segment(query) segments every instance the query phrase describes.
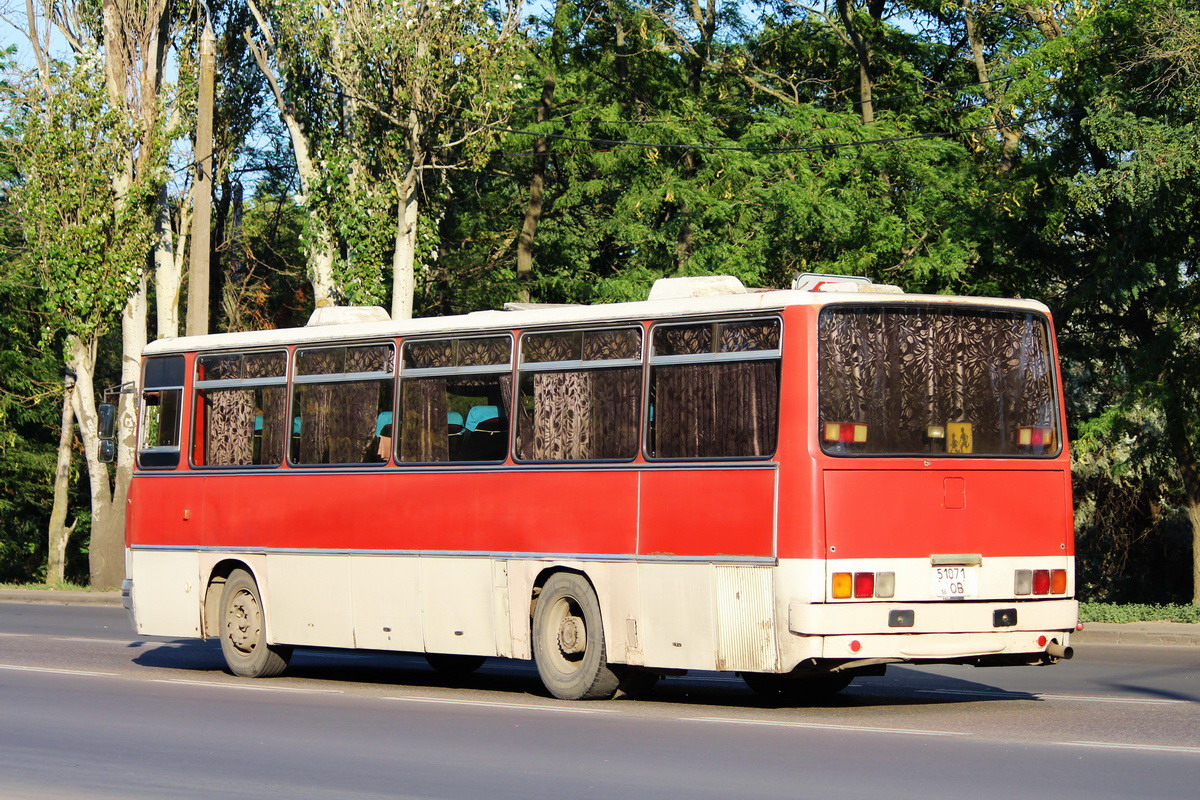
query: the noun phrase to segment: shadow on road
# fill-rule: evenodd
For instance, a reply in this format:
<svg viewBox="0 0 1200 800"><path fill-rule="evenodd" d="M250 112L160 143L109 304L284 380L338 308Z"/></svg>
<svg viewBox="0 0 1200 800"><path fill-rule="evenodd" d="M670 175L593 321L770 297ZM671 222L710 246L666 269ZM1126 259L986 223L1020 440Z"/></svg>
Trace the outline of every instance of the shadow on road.
<svg viewBox="0 0 1200 800"><path fill-rule="evenodd" d="M489 659L479 671L463 675L450 675L433 670L420 654L308 648L296 648L286 673L279 680L288 680L395 687L461 689L515 695L547 697L532 662L499 658ZM857 678L848 689L827 699L805 703L805 707L852 708L934 706L952 704L1005 701L1039 701L1037 696L1028 692L1003 690L985 682L958 679L893 665L886 676ZM782 708L791 704L753 693L738 676L730 673L692 672L686 675L665 677L642 699L670 704L758 708ZM139 666L190 673L227 673L218 642L185 639L152 645L131 660ZM147 647L147 642L136 642L130 647Z"/></svg>

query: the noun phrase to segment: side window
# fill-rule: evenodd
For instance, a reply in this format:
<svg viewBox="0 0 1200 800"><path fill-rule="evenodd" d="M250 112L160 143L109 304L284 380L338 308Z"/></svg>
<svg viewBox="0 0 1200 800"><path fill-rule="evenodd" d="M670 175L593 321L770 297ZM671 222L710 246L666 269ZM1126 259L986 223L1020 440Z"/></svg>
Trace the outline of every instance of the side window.
<svg viewBox="0 0 1200 800"><path fill-rule="evenodd" d="M224 467L231 466L274 466L282 463L287 441L286 426L286 375L287 353L282 351L199 355L196 362L196 392L193 458L194 466Z"/></svg>
<svg viewBox="0 0 1200 800"><path fill-rule="evenodd" d="M398 428L397 461L405 463L500 462L507 456L512 385L511 362L512 338L506 336L416 341L404 343Z"/></svg>
<svg viewBox="0 0 1200 800"><path fill-rule="evenodd" d="M391 441L391 420L393 399L394 347L389 343L353 346L300 349L296 350L290 437L291 462L301 465L336 464L382 464L389 460Z"/></svg>
<svg viewBox="0 0 1200 800"><path fill-rule="evenodd" d="M546 461L601 460L630 460L637 455L642 385L642 329L636 328L527 334L522 337L516 456L519 460Z"/></svg>
<svg viewBox="0 0 1200 800"><path fill-rule="evenodd" d="M184 356L148 357L144 366L139 422L138 463L141 468L173 468L178 466L180 457L181 409L185 367Z"/></svg>
<svg viewBox="0 0 1200 800"><path fill-rule="evenodd" d="M779 319L756 319L681 325L659 325L652 330L653 346L650 358L650 408L647 449L651 459L767 457L774 453L777 441L781 327Z"/></svg>

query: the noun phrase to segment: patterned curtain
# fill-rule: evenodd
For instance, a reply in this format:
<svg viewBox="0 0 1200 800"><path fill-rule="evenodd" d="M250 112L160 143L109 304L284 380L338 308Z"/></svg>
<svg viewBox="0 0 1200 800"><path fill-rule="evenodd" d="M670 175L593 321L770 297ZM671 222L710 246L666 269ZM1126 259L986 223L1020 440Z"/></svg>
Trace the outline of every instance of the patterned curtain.
<svg viewBox="0 0 1200 800"><path fill-rule="evenodd" d="M581 460L591 458L592 442L590 375L585 371L536 373L533 377L535 460Z"/></svg>
<svg viewBox="0 0 1200 800"><path fill-rule="evenodd" d="M450 460L447 432L447 380L443 378L404 379L402 388L400 431L401 435L400 460L409 463L442 462Z"/></svg>
<svg viewBox="0 0 1200 800"><path fill-rule="evenodd" d="M329 410L331 418L327 424L329 434L328 463L354 463L375 462L377 450L373 447L383 385L381 381L357 381L332 385L332 406Z"/></svg>
<svg viewBox="0 0 1200 800"><path fill-rule="evenodd" d="M819 346L820 421L866 423L869 432L865 452L928 452L931 444L925 439L928 425L971 424L974 453L1002 453L1014 451L1017 426L1054 426L1054 408L1048 345L1044 324L1035 315L1007 312L914 308L869 308L865 309L831 309L821 314L818 330Z"/></svg>
<svg viewBox="0 0 1200 800"><path fill-rule="evenodd" d="M590 419L592 449L589 457L596 459L619 459L632 458L637 454L639 433L642 384L642 371L640 366L592 371L590 375L591 392Z"/></svg>
<svg viewBox="0 0 1200 800"><path fill-rule="evenodd" d="M310 464L329 463L328 450L327 445L330 437L329 426L331 421L333 404L333 384L303 384L295 386L294 413L298 419L300 430L295 452L292 456L297 463Z"/></svg>
<svg viewBox="0 0 1200 800"><path fill-rule="evenodd" d="M763 456L771 454L775 448L778 426L778 361L771 360L736 363L718 363L660 366L653 370L654 424L654 456L661 458L706 458Z"/></svg>
<svg viewBox="0 0 1200 800"><path fill-rule="evenodd" d="M249 465L253 463L253 441L256 413L253 389L206 390L206 461L209 466Z"/></svg>

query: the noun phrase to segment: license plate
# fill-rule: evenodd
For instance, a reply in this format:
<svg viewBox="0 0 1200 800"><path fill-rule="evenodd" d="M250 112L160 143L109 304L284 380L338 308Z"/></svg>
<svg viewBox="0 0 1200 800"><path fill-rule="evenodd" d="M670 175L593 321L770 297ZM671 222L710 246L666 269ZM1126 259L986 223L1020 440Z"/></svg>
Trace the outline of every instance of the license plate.
<svg viewBox="0 0 1200 800"><path fill-rule="evenodd" d="M944 599L951 599L973 597L978 594L978 571L974 568L959 566L953 567L934 567L934 596Z"/></svg>

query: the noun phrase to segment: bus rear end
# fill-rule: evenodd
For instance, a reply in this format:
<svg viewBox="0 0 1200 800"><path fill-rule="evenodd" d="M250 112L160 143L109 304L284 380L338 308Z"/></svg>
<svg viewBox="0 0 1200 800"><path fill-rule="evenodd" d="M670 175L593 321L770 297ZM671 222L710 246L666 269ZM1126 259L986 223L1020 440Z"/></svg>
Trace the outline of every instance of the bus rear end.
<svg viewBox="0 0 1200 800"><path fill-rule="evenodd" d="M988 304L914 299L908 302L841 302L824 305L816 315L818 513L823 503L824 590L808 602L791 604L788 628L820 648L809 663L825 667L910 662L970 663L978 666L1051 663L1070 655L1068 640L1076 625L1071 482L1054 341L1048 316L1032 304Z"/></svg>

